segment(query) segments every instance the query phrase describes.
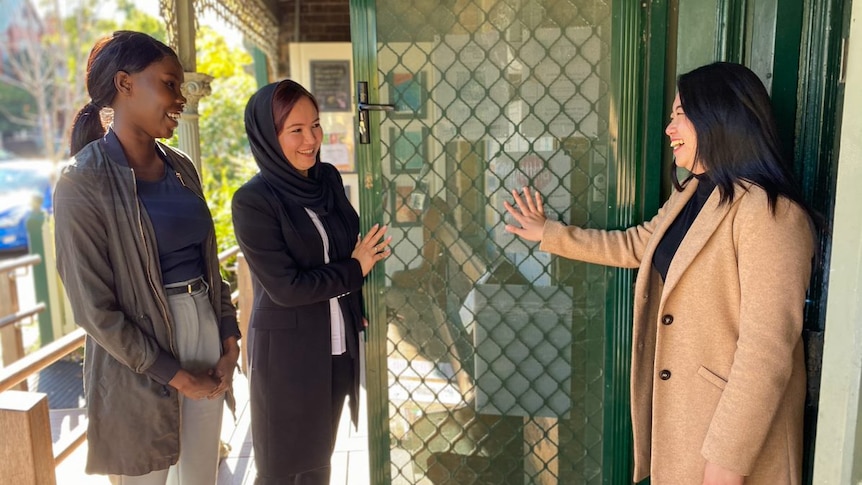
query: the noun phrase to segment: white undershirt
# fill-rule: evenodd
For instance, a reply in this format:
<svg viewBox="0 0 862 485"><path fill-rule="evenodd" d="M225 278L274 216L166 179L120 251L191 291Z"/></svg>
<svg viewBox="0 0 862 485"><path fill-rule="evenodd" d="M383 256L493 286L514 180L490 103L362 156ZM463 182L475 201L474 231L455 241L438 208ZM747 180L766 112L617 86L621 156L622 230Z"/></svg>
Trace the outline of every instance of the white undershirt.
<svg viewBox="0 0 862 485"><path fill-rule="evenodd" d="M345 322L343 314L337 298L331 298L329 301L330 305L331 323L331 355L340 355L346 353L345 326ZM324 248L324 261L327 265L330 261L330 255L329 238L317 214L311 210L305 208L318 231L321 237Z"/></svg>

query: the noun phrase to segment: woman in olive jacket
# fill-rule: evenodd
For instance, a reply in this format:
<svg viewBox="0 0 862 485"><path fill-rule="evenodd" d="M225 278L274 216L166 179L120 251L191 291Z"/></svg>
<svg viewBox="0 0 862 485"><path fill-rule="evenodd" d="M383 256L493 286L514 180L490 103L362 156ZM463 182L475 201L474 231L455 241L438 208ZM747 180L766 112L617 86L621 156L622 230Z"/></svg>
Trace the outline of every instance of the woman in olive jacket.
<svg viewBox="0 0 862 485"><path fill-rule="evenodd" d="M352 421L358 418L359 336L365 325L362 307L362 285L371 268L389 254L388 239L380 242L386 229L376 226L363 238L359 239L359 218L346 196L339 172L331 165L320 161L319 152L323 137L316 100L305 88L287 79L261 88L248 102L245 119L250 145L260 172L240 188L233 197L232 212L237 240L251 268L254 296L249 338L252 433L258 484L329 484L331 454L345 397L349 397Z"/></svg>
<svg viewBox="0 0 862 485"><path fill-rule="evenodd" d="M638 270L635 288L631 380L631 408L634 438L634 481L648 477L656 485L742 484L751 485L799 484L801 480L803 412L806 385L801 330L814 249L812 219L792 179L790 166L782 156L767 92L755 74L743 66L718 62L680 76L667 130L676 165L694 174L681 183L652 220L627 230L609 231L584 229L545 219L541 195L512 191L518 208L506 204L516 223L506 229L531 241L541 241L540 250L583 261Z"/></svg>
<svg viewBox="0 0 862 485"><path fill-rule="evenodd" d="M88 418L86 473L111 474L113 483L166 484L171 466L182 483L212 484L216 481L223 396L229 389L239 350L237 320L228 285L221 279L213 224L195 167L185 155L155 140L172 136L185 101L180 89L184 74L176 54L167 46L143 33L120 31L97 42L88 61L87 89L92 99L79 113L73 128L71 150L75 157L59 178L54 197L57 263L77 324L87 331L84 379ZM113 108L113 123L106 133L99 112L107 106Z"/></svg>

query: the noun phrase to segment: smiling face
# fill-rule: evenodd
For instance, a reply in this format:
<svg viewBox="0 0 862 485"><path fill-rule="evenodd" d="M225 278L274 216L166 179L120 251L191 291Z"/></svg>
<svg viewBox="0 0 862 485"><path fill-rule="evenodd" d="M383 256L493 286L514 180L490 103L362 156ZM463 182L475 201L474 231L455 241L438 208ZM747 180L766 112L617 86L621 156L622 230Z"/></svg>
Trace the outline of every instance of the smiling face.
<svg viewBox="0 0 862 485"><path fill-rule="evenodd" d="M670 139L670 145L673 151L677 166L684 168L696 174L704 172L703 164L697 161L697 134L694 126L686 116L681 104L679 94L677 94L673 102L671 111L670 120L665 131Z"/></svg>
<svg viewBox="0 0 862 485"><path fill-rule="evenodd" d="M288 115L278 136L279 143L285 156L291 165L306 177L309 169L315 165L323 137L323 133L320 123L318 111L311 100L305 96L301 96L296 102Z"/></svg>
<svg viewBox="0 0 862 485"><path fill-rule="evenodd" d="M125 98L121 112L115 114L115 124L119 118L124 122L132 124L140 131L152 138L169 138L173 136L186 101L181 91L184 75L183 68L176 57L166 56L160 60L152 63L143 70L133 74L118 73L118 83Z"/></svg>

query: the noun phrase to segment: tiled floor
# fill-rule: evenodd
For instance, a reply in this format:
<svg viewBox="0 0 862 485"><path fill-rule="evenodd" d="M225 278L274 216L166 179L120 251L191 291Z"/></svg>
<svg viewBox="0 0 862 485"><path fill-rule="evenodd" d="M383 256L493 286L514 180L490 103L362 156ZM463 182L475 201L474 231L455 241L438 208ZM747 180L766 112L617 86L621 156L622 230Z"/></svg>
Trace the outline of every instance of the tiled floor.
<svg viewBox="0 0 862 485"><path fill-rule="evenodd" d="M251 440L247 382L243 376L237 376L234 384L237 400L237 420L235 424L229 412L225 412L222 431L222 438L231 448L230 455L220 464L218 485L236 485L253 484L255 473ZM367 423L363 412L360 412L360 423L357 431L350 422L346 408L342 415L335 452L332 459L332 468L331 485L369 485L367 429ZM56 468L58 485L79 485L83 484L110 485L106 477L83 474L86 460L86 446L82 445ZM77 414L52 412L52 420L54 427L69 426L68 419L81 419ZM361 389L361 409L365 408L365 392Z"/></svg>

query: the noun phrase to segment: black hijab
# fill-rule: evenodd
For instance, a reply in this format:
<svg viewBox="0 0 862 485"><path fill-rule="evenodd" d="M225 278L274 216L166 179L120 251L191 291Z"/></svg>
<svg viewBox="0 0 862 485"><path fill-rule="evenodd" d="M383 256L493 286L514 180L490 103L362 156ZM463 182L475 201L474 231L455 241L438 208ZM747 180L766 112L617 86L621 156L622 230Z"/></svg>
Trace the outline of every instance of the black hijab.
<svg viewBox="0 0 862 485"><path fill-rule="evenodd" d="M263 87L249 99L245 113L245 125L250 147L263 179L283 206L299 205L315 212L326 230L330 243L330 256L333 261L349 258L356 243L356 238L359 233L359 217L344 193L343 182L335 166L321 162L319 151L316 162L308 171L308 177L301 174L286 158L279 142L274 118L273 99L277 87L282 83L289 83L313 100L312 95L300 85L290 80L283 80Z"/></svg>
<svg viewBox="0 0 862 485"><path fill-rule="evenodd" d="M317 162L309 169L307 177L300 173L286 158L281 148L276 130L272 104L274 92L281 82L294 82L286 80L264 86L249 99L245 113L245 124L251 151L265 181L285 201L291 201L312 210L319 215L326 215L335 205L335 195L332 189L333 180L326 180L329 171L322 170L319 151L317 155Z"/></svg>

